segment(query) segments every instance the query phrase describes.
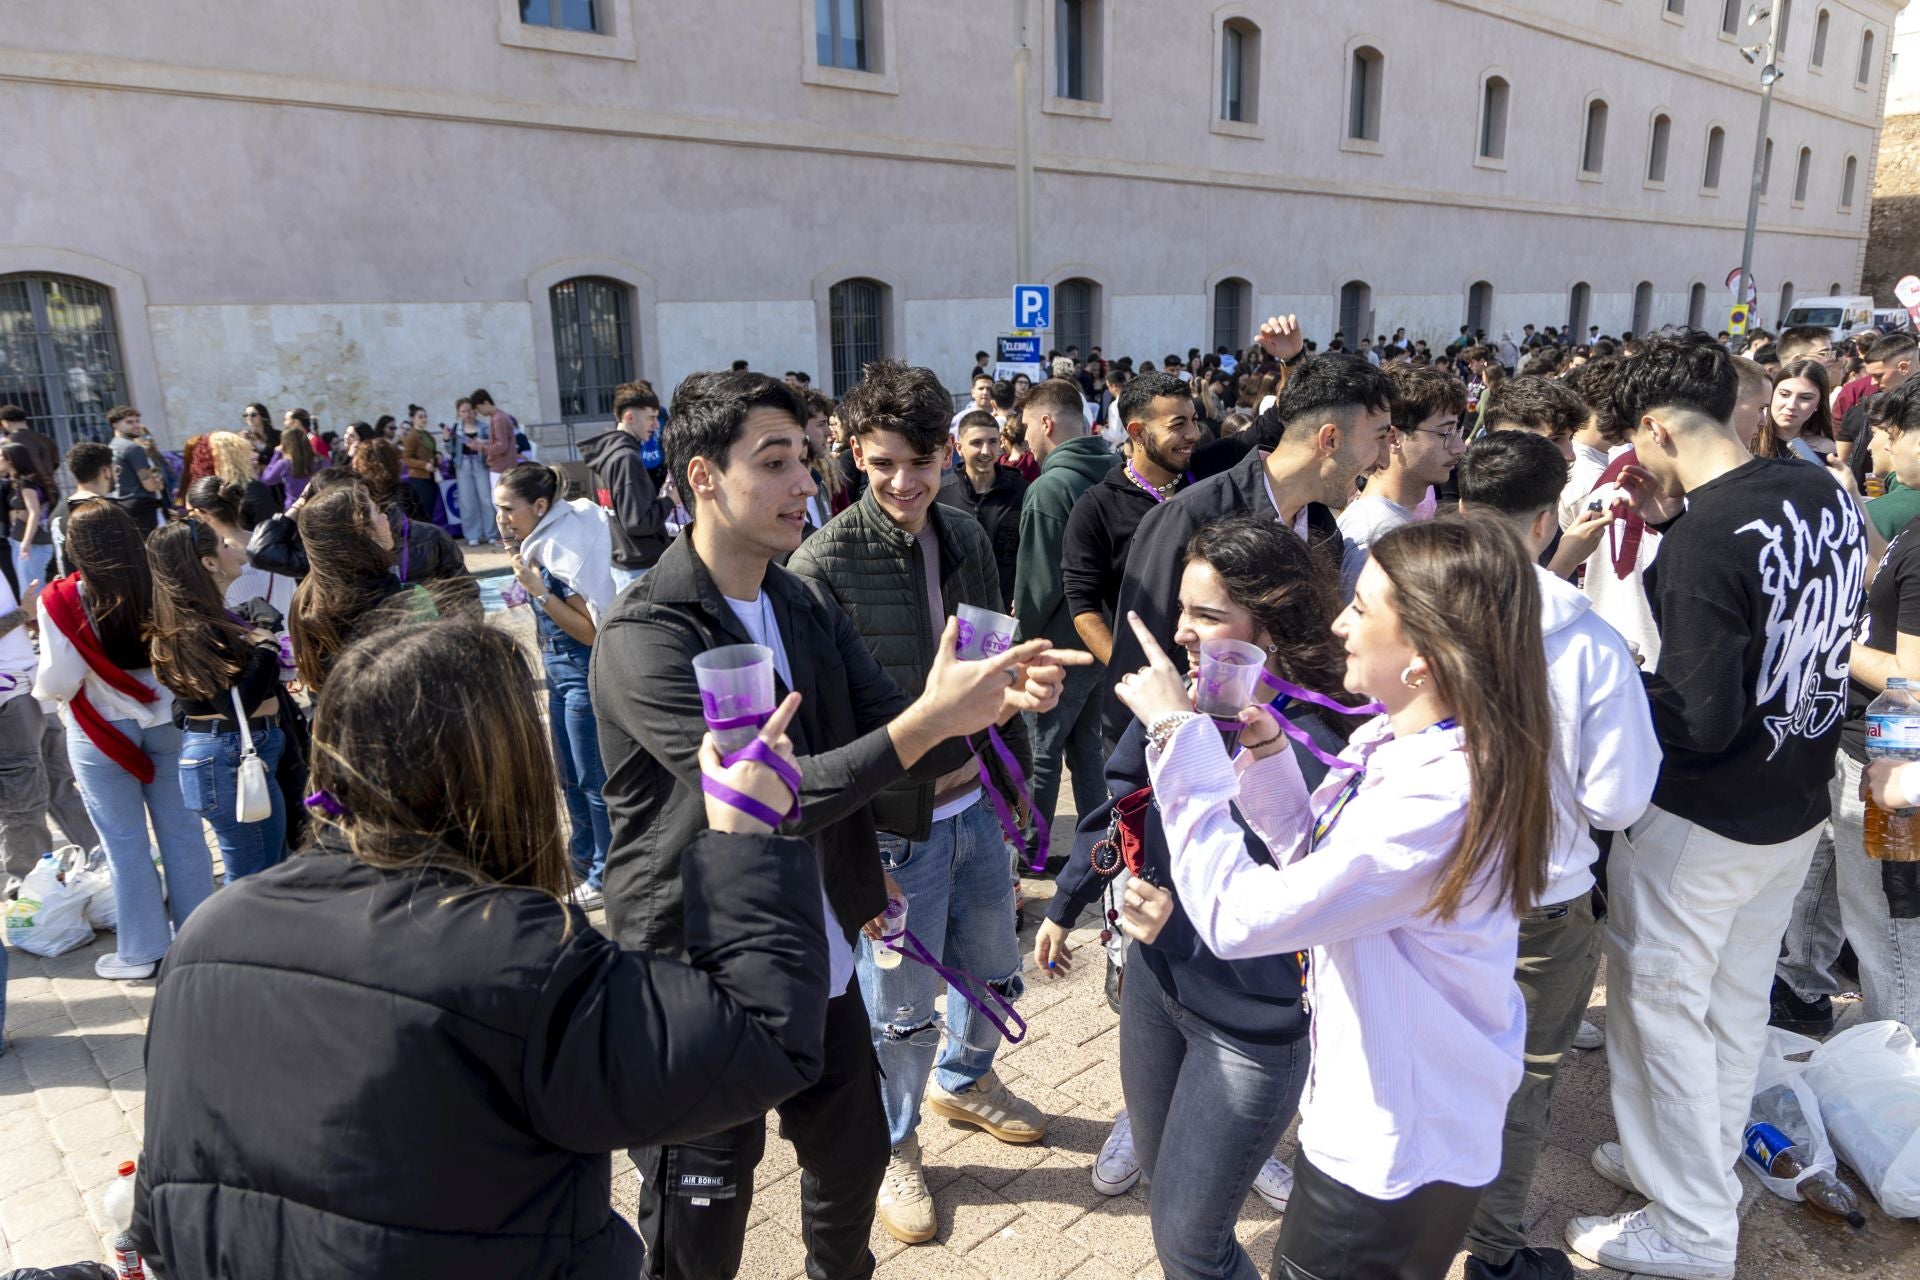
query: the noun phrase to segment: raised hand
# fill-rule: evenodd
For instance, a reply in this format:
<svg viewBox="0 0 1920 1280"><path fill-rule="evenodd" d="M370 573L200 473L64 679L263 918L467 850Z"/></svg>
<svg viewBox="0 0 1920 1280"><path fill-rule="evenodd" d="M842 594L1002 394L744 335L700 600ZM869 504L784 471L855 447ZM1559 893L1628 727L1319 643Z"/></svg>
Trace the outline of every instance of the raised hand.
<svg viewBox="0 0 1920 1280"><path fill-rule="evenodd" d="M1148 664L1120 678L1115 689L1116 696L1143 724L1149 726L1168 715L1194 709L1185 678L1174 666L1137 613L1129 612L1128 621L1141 645Z"/></svg>
<svg viewBox="0 0 1920 1280"><path fill-rule="evenodd" d="M1257 342L1268 354L1283 362L1292 359L1304 350L1304 335L1296 315L1273 316L1262 324L1257 335Z"/></svg>

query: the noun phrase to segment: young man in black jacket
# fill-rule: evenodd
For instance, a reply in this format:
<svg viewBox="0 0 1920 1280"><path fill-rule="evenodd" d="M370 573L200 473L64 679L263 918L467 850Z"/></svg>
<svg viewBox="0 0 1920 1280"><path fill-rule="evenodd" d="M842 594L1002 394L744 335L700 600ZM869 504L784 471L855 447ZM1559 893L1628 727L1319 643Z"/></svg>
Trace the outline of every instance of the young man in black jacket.
<svg viewBox="0 0 1920 1280"><path fill-rule="evenodd" d="M988 536L996 562L1003 601L1011 601L1020 546L1020 517L1028 483L1016 470L998 464L1002 441L999 424L988 412L977 410L962 414L955 434L956 464L941 480L937 501L975 516Z"/></svg>
<svg viewBox="0 0 1920 1280"><path fill-rule="evenodd" d="M783 829L810 839L822 858L833 987L825 1028L825 1070L817 1083L778 1108L803 1169L802 1200L812 1277L866 1277L875 1265L867 1242L889 1151L867 1015L852 981L852 938L884 910L886 891L869 803L886 785L909 775L931 780L941 768L933 749L950 737L981 732L1012 709L1045 709L1056 699L1063 672L1036 641L980 663L955 660L951 627L919 697L910 701L874 660L844 612L773 562L799 547L814 483L804 463L803 404L790 386L766 375L745 372L692 375L678 387L663 444L676 485L695 511L694 524L614 606L595 641L590 680L608 778L603 788L613 832L605 884L610 926L622 945L680 956L686 948L679 858L706 823L697 753L706 728L691 659L711 647L762 642L774 651L781 690L801 691L804 702L789 729L801 767L803 812ZM633 1151L643 1179L638 1222L649 1246L649 1277L728 1278L736 1272L766 1126L758 1120L691 1145Z"/></svg>
<svg viewBox="0 0 1920 1280"><path fill-rule="evenodd" d="M1232 469L1201 482L1149 512L1134 535L1116 608L1116 621L1136 611L1162 647L1171 647L1178 611L1178 591L1188 539L1202 525L1223 516L1243 513L1270 514L1305 539L1320 555L1331 581L1337 583L1345 545L1332 509L1345 503L1358 475L1383 463L1390 429L1391 386L1383 373L1360 356L1326 355L1308 358L1294 371L1275 408L1284 433L1270 453L1252 452ZM1134 717L1112 692L1119 678L1144 666L1143 653L1131 627L1118 626L1108 667L1103 719L1105 741L1111 749ZM1261 333L1265 337L1277 321L1269 321Z"/></svg>
<svg viewBox="0 0 1920 1280"><path fill-rule="evenodd" d="M1829 473L1801 462L1754 458L1732 423L1739 379L1729 353L1701 334L1650 341L1626 366L1613 394L1623 421L1632 423L1636 460L1619 478L1637 512L1664 536L1646 581L1662 647L1658 672L1646 681L1664 760L1650 809L1612 843L1606 932L1613 1108L1622 1141L1599 1147L1592 1160L1600 1174L1648 1197L1648 1206L1611 1217L1575 1218L1564 1231L1571 1248L1602 1265L1641 1275L1733 1277L1741 1183L1734 1173L1767 1021L1769 987L1786 922L1831 805L1828 787L1847 702L1848 651L1868 570L1868 537L1858 503Z"/></svg>
<svg viewBox="0 0 1920 1280"><path fill-rule="evenodd" d="M615 390L613 409L616 417L615 429L586 441L580 450L591 471L595 501L610 512L612 537L612 574L616 591L622 591L655 564L671 538L665 526L674 509L671 499L660 495L643 462L640 450L657 428L660 402L649 384L636 382L622 385Z"/></svg>
<svg viewBox="0 0 1920 1280"><path fill-rule="evenodd" d="M1193 481L1188 465L1200 436L1190 385L1169 373L1147 372L1126 385L1115 405L1132 446L1130 457L1119 462L1075 503L1064 532L1062 571L1068 605L1075 630L1098 661L1105 663L1114 649L1115 608L1130 545L1145 515Z"/></svg>

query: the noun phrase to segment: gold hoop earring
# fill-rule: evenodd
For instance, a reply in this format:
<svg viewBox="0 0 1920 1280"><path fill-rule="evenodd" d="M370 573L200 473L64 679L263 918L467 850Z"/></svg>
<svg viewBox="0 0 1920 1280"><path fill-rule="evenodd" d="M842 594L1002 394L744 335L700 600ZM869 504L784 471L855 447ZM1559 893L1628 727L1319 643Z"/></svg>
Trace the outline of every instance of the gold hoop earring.
<svg viewBox="0 0 1920 1280"><path fill-rule="evenodd" d="M1400 680L1406 687L1417 690L1423 686L1427 678L1427 673L1423 670L1415 677L1413 664L1409 663L1400 675Z"/></svg>

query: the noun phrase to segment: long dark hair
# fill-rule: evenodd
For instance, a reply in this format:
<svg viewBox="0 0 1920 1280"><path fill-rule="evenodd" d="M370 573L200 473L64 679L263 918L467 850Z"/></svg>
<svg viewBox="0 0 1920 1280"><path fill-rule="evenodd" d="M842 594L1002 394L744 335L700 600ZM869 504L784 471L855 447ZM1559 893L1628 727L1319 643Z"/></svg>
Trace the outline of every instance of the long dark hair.
<svg viewBox="0 0 1920 1280"><path fill-rule="evenodd" d="M1792 457L1788 442L1779 440L1775 427L1772 391L1785 381L1799 377L1811 382L1819 392L1814 413L1800 428L1800 437L1815 436L1834 439L1834 432L1829 398L1830 388L1828 373L1823 361L1802 359L1790 362L1774 371L1771 380L1768 401L1764 414L1764 429L1757 434L1754 444L1754 454L1770 458Z"/></svg>
<svg viewBox="0 0 1920 1280"><path fill-rule="evenodd" d="M341 482L308 499L295 519L309 562L309 571L297 589L292 602L290 632L300 678L311 690L323 687L336 656L354 637L363 617L391 595L397 586L389 572L390 554L373 538L372 523L376 511L364 485Z"/></svg>
<svg viewBox="0 0 1920 1280"><path fill-rule="evenodd" d="M1464 733L1471 783L1461 841L1443 869L1425 909L1441 921L1451 920L1486 881L1517 911L1532 910L1546 884L1555 820L1552 774L1557 756L1540 621L1540 597L1534 566L1508 521L1492 515L1457 514L1395 528L1372 544L1372 559L1388 577L1403 636L1426 662L1440 700L1449 707Z"/></svg>
<svg viewBox="0 0 1920 1280"><path fill-rule="evenodd" d="M210 475L196 480L187 490L184 500L186 507L194 511L202 512L226 524L242 528L241 505L244 499L244 488Z"/></svg>
<svg viewBox="0 0 1920 1280"><path fill-rule="evenodd" d="M569 889L570 876L558 812L558 783L549 734L542 724L531 674L519 645L505 632L482 623L447 621L399 626L353 644L338 660L338 675L319 698L313 733L311 782L337 800L342 812L318 821L343 833L355 857L387 869L440 868L481 886L525 886L561 898ZM497 767L503 758L515 762L510 770Z"/></svg>
<svg viewBox="0 0 1920 1280"><path fill-rule="evenodd" d="M153 585L150 566L138 527L127 513L110 501L92 501L72 508L65 532L65 551L86 587L86 602L93 628L108 658L124 670L138 670L152 666L145 634L152 615Z"/></svg>
<svg viewBox="0 0 1920 1280"><path fill-rule="evenodd" d="M212 700L224 696L248 661L248 642L245 630L228 615L222 593L201 560L218 554L218 534L201 520L192 518L155 530L145 545L152 572L153 604L150 638L152 667L159 681L181 698Z"/></svg>
<svg viewBox="0 0 1920 1280"><path fill-rule="evenodd" d="M317 469L318 460L306 430L295 427L282 432L279 447L288 464L289 475L298 478L310 478Z"/></svg>
<svg viewBox="0 0 1920 1280"><path fill-rule="evenodd" d="M1186 562L1202 561L1210 566L1233 602L1248 611L1276 647L1270 664L1281 678L1314 691L1344 699L1345 652L1330 628L1341 607L1336 586L1313 557L1305 541L1270 520L1240 514L1204 524L1187 543Z"/></svg>
<svg viewBox="0 0 1920 1280"><path fill-rule="evenodd" d="M375 503L383 509L392 505L398 499L400 464L399 451L393 443L383 437L376 437L362 443L355 452L351 465L351 470L365 481Z"/></svg>

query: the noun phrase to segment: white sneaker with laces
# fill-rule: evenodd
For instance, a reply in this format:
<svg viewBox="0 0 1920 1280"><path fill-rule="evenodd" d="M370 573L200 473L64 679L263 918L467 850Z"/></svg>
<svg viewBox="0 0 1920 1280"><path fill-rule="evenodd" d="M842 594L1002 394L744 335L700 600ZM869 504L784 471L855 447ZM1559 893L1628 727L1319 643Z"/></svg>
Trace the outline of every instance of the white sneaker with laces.
<svg viewBox="0 0 1920 1280"><path fill-rule="evenodd" d="M143 980L153 977L158 967L157 963L133 964L126 962L115 952L100 956L96 961L95 970L98 977L114 980Z"/></svg>
<svg viewBox="0 0 1920 1280"><path fill-rule="evenodd" d="M1570 1045L1575 1049L1583 1051L1591 1051L1604 1047L1605 1037L1603 1032L1597 1025L1582 1019Z"/></svg>
<svg viewBox="0 0 1920 1280"><path fill-rule="evenodd" d="M602 889L594 888L583 882L574 887L570 894L570 900L582 909L589 911L599 907L603 904L604 897Z"/></svg>
<svg viewBox="0 0 1920 1280"><path fill-rule="evenodd" d="M1569 1247L1592 1262L1634 1275L1671 1278L1675 1280L1731 1280L1735 1275L1734 1263L1708 1260L1686 1252L1666 1239L1641 1208L1621 1215L1572 1218L1564 1232Z"/></svg>
<svg viewBox="0 0 1920 1280"><path fill-rule="evenodd" d="M1607 1181L1621 1188L1638 1194L1638 1189L1633 1182L1625 1164L1621 1145L1617 1142L1607 1142L1597 1146L1592 1154L1590 1163L1595 1172Z"/></svg>
<svg viewBox="0 0 1920 1280"><path fill-rule="evenodd" d="M1286 1213L1294 1185L1294 1177L1289 1167L1276 1157L1269 1157L1258 1174L1253 1185L1253 1190L1265 1203L1278 1212Z"/></svg>
<svg viewBox="0 0 1920 1280"><path fill-rule="evenodd" d="M1101 1148L1092 1171L1092 1182L1096 1190L1105 1195L1118 1196L1132 1188L1141 1178L1141 1168L1135 1153L1129 1113L1123 1110L1117 1116L1114 1126Z"/></svg>

